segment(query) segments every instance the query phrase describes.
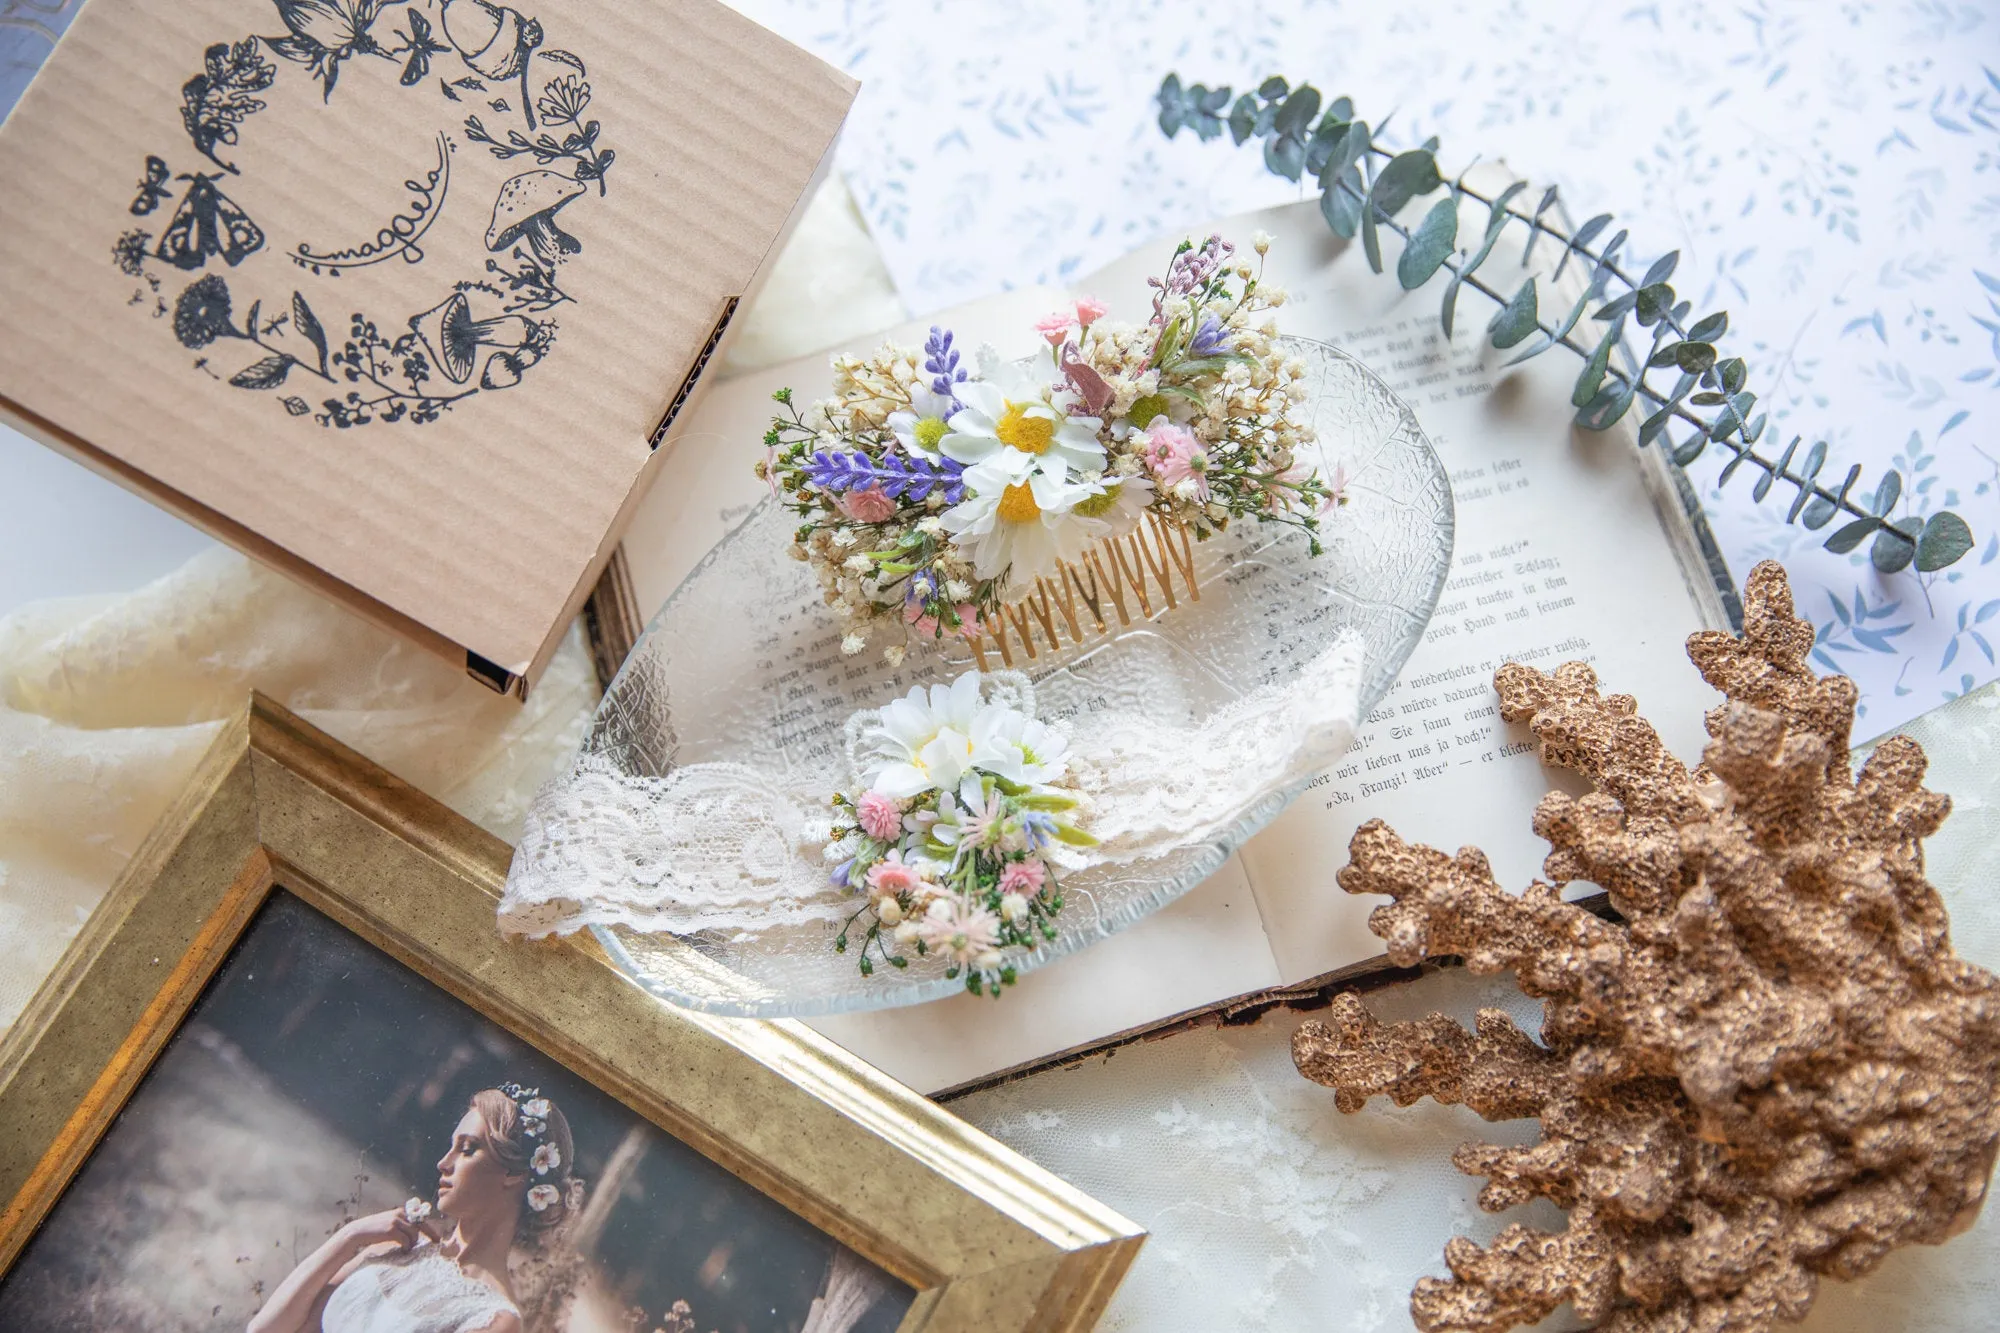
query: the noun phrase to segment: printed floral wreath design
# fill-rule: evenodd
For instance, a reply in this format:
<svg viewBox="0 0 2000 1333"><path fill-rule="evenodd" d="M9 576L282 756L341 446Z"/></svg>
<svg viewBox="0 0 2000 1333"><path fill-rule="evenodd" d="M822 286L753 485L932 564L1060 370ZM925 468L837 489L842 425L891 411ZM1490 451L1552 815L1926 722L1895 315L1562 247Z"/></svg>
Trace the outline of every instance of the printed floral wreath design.
<svg viewBox="0 0 2000 1333"><path fill-rule="evenodd" d="M185 181L187 185L162 234L127 229L112 247L117 268L140 282L129 303L168 318L178 342L201 355L195 367L221 379L206 350L232 340L249 342L263 355L226 378L233 387L276 391L298 373L333 387L317 408L296 393L277 399L288 413L341 429L378 421L428 423L473 393L512 387L547 354L557 335L552 309L573 299L558 286L558 268L582 246L557 223L557 212L595 187L601 196L615 153L599 146L600 122L584 118L592 97L584 61L566 50L546 47L540 22L490 0L436 0L436 25L418 0L273 0L286 33L213 44L204 53L204 68L183 85L182 122L196 151L218 170L175 173L163 156L149 155L129 213L147 218ZM506 180L495 201L483 275L451 283L449 292L385 332L358 311L337 346L301 292L275 314L254 300L239 321L225 276L206 272L168 302L161 265L192 274L219 257L231 268L266 245L265 233L219 186L242 172L224 155L279 74L267 53L308 69L330 103L344 63L369 56L401 64L400 86L419 89L433 76L432 59L460 61L435 79L440 95L454 104L478 97L492 114L522 117L527 129L489 130L477 113L464 118L461 134L502 160L531 155L537 165ZM323 254L302 241L288 257L301 268L327 275L392 259L421 264L423 234L441 211L449 188L453 136L439 133L436 166L423 181L405 181L411 202L368 242ZM408 20L404 30L379 37L373 27L392 8Z"/></svg>

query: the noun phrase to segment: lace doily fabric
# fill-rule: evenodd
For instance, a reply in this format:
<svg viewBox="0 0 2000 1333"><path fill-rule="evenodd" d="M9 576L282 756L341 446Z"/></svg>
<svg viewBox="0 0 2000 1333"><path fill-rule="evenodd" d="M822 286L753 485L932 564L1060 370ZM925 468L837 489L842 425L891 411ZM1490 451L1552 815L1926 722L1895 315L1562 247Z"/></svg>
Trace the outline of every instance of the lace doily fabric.
<svg viewBox="0 0 2000 1333"><path fill-rule="evenodd" d="M829 929L853 913L856 900L830 883L825 855L832 793L865 789L875 708L850 713L842 752L822 754L810 775L727 760L688 764L659 775L630 772L602 751L585 750L569 774L544 787L526 818L499 914L506 930L536 936L610 923L686 936L724 937L738 946L764 939L825 949ZM995 672L982 679L982 696L1046 720L1067 735L1070 765L1099 846L1070 855L1065 890L1085 895L1097 910L1093 926L1104 932L1142 914L1155 881L1122 873L1225 841L1249 813L1290 791L1352 743L1366 656L1361 636L1347 629L1285 683L1262 686L1195 717L1164 715L1142 693L1095 693L1093 707L1049 706L1021 672Z"/></svg>

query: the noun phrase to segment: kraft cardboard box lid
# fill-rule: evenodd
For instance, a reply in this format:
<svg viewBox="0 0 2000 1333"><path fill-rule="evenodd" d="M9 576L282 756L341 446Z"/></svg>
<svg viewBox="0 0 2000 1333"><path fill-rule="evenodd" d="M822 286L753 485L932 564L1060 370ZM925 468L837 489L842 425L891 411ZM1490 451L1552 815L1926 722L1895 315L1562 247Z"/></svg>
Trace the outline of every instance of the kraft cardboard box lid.
<svg viewBox="0 0 2000 1333"><path fill-rule="evenodd" d="M521 691L547 662L647 481L655 448L822 167L857 85L713 0L89 0L0 132L0 411L16 424L368 614L462 660L495 687Z"/></svg>

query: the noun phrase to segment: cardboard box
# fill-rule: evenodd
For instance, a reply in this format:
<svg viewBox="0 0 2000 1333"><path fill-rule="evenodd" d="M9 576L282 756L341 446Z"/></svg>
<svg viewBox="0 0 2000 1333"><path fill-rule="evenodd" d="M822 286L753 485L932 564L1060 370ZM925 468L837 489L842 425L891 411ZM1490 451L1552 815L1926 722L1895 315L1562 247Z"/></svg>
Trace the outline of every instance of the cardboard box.
<svg viewBox="0 0 2000 1333"><path fill-rule="evenodd" d="M827 161L856 84L713 0L515 0L89 0L0 133L0 411L16 427L76 456L229 542L460 662L496 689L524 694L585 599L649 478L659 445Z"/></svg>

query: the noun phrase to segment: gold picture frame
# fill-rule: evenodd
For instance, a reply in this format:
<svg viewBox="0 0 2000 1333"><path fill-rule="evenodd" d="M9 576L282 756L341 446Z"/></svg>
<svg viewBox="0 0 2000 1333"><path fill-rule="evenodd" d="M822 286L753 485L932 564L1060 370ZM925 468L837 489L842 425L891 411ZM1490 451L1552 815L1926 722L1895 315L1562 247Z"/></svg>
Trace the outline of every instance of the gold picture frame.
<svg viewBox="0 0 2000 1333"><path fill-rule="evenodd" d="M0 1046L0 1277L12 1268L274 889L288 892L916 1291L898 1330L1084 1330L1094 1325L1145 1236L1138 1227L797 1023L714 1017L665 1007L630 982L588 943L502 940L493 917L511 851L506 844L260 696L228 727Z"/></svg>

